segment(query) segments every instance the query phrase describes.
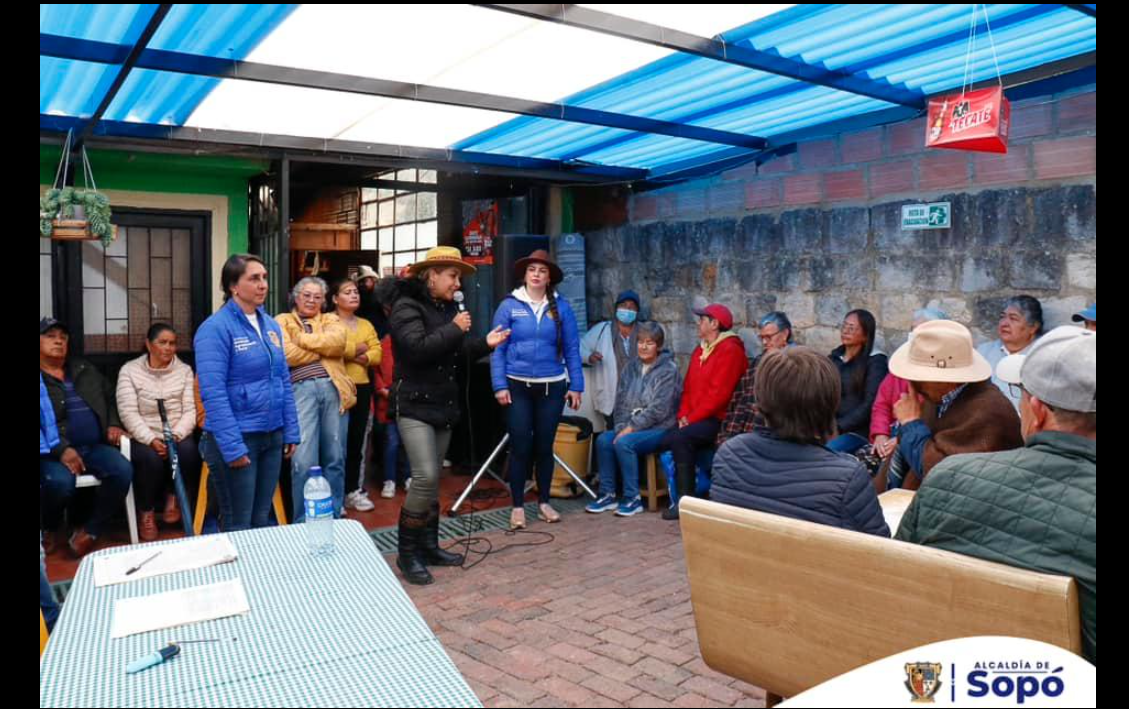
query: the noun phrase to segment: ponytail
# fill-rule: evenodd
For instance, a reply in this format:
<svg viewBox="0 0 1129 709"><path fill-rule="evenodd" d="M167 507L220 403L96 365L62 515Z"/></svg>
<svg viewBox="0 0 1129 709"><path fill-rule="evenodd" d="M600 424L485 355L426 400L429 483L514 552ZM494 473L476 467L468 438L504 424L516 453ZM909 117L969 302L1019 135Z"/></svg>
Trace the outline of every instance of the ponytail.
<svg viewBox="0 0 1129 709"><path fill-rule="evenodd" d="M551 285L547 290L548 303L549 303L550 316L554 319L556 327L558 350L558 357L563 359L563 331L561 319L555 294Z"/></svg>

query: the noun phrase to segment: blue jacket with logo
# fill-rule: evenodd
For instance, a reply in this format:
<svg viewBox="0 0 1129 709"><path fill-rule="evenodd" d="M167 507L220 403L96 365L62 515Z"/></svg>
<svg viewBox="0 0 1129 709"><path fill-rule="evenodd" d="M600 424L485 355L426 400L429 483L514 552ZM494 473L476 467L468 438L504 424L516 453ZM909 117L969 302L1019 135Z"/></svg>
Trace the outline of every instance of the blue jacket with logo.
<svg viewBox="0 0 1129 709"><path fill-rule="evenodd" d="M576 319L567 299L557 294L556 298L563 338L563 363L558 346L557 326L547 310L539 321L530 305L510 294L499 306L495 314L492 327L501 327L512 330L510 339L496 348L491 358L491 370L494 391L508 389L507 376L534 378L554 377L564 373L567 365L570 391L583 392L584 383L579 346L580 339Z"/></svg>
<svg viewBox="0 0 1129 709"><path fill-rule="evenodd" d="M297 444L301 441L298 421L280 325L260 307L255 313L262 333L261 338L237 303L232 299L202 324L195 335L194 344L201 397L206 415L204 429L215 437L225 462L232 463L248 453L242 434L268 432L283 429L285 444Z"/></svg>

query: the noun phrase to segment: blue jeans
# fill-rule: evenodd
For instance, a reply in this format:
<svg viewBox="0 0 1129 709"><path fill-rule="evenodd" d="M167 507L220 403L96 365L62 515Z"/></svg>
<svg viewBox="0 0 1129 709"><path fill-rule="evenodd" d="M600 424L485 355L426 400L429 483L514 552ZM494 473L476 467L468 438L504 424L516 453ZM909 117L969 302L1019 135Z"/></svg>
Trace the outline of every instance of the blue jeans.
<svg viewBox="0 0 1129 709"><path fill-rule="evenodd" d="M344 500L344 471L348 424L348 414L340 414L340 394L330 378L323 377L304 381L294 384L293 389L301 436L301 441L292 459L292 493L294 516L293 523L304 522L304 488L310 467L320 465L332 491L335 518L340 518Z"/></svg>
<svg viewBox="0 0 1129 709"><path fill-rule="evenodd" d="M553 456L553 444L561 416L568 383L564 380L549 383L531 384L508 378L512 404L509 408L508 425L510 450L509 473L513 507L524 507L524 485L535 463L538 483L539 501L544 504L549 502L551 485L555 464Z"/></svg>
<svg viewBox="0 0 1129 709"><path fill-rule="evenodd" d="M42 545L42 532L41 535L41 609L48 632L52 631L60 612L60 608L56 600L52 589L47 578L44 559L44 553Z"/></svg>
<svg viewBox="0 0 1129 709"><path fill-rule="evenodd" d="M236 531L269 526L274 492L278 484L283 453L283 430L279 429L273 432L257 433L244 433L243 438L251 464L242 468L230 468L225 461L217 443L210 432L203 432L200 443L200 451L210 470L209 483L218 503L220 529L225 532Z"/></svg>
<svg viewBox="0 0 1129 709"><path fill-rule="evenodd" d="M616 434L611 430L599 436L596 444L599 461L599 493L601 497L615 494L616 470L617 463L623 478L623 498L629 501L639 496L639 471L638 456L649 454L657 450L661 441L666 433L666 429L651 429L623 435L618 441L613 443Z"/></svg>
<svg viewBox="0 0 1129 709"><path fill-rule="evenodd" d="M103 444L98 444L91 446L75 446L76 450L83 460L87 474L92 474L102 482L97 488L94 509L84 528L88 534L97 537L115 512L120 509L131 485L133 472L131 464L121 454L118 448ZM60 462L41 455L40 460L41 494L41 521L45 530L55 530L61 521L62 514L75 493L75 476Z"/></svg>
<svg viewBox="0 0 1129 709"><path fill-rule="evenodd" d="M398 425L393 421L389 421L385 426L386 439L384 453L384 481L402 482L410 476L409 465L402 443Z"/></svg>
<svg viewBox="0 0 1129 709"><path fill-rule="evenodd" d="M839 436L826 444L828 448L835 452L849 454L853 453L869 443L867 439L857 434L852 433L848 433Z"/></svg>

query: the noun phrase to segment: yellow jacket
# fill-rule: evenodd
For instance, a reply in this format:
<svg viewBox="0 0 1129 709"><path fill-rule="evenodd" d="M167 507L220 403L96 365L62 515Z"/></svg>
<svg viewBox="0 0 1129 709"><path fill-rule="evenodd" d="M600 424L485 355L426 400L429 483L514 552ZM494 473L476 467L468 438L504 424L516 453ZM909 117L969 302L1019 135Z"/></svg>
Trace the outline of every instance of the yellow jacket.
<svg viewBox="0 0 1129 709"><path fill-rule="evenodd" d="M366 318L356 317L356 330L344 323L347 336L344 357L347 372L355 384L364 385L370 383L369 368L378 367L382 360L382 348L374 327ZM369 346L365 354L368 359L368 366L363 366L352 361L356 356L357 343L365 342Z"/></svg>
<svg viewBox="0 0 1129 709"><path fill-rule="evenodd" d="M320 314L308 321L313 331L307 334L296 311L279 315L275 318L282 328L284 350L289 368L294 368L320 362L328 373L339 393L342 414L356 404L356 387L346 370L344 360L347 338L347 329L335 313Z"/></svg>

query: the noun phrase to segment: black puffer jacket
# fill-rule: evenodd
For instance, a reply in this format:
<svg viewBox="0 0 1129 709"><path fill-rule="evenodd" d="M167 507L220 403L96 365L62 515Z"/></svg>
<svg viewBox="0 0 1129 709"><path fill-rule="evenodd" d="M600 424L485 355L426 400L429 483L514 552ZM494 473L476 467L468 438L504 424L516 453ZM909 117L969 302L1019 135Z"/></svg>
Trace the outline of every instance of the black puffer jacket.
<svg viewBox="0 0 1129 709"><path fill-rule="evenodd" d="M378 287L377 299L393 305L389 324L396 356L390 402L390 415L415 419L439 428L451 428L461 419L458 368L481 357L490 351L485 339L467 337L459 327L452 322L458 313L455 303L431 299L422 281L414 278L401 279L385 279Z"/></svg>
<svg viewBox="0 0 1129 709"><path fill-rule="evenodd" d="M753 432L739 435L728 440L717 452L712 469L711 499L726 504L886 537L890 534L869 475L861 463L852 457L835 453L824 446L811 444L806 445L780 439L768 428L759 427Z"/></svg>
<svg viewBox="0 0 1129 709"><path fill-rule="evenodd" d="M861 355L856 357L849 362L843 360L846 350L844 345L832 351L830 358L840 372L842 399L836 416L839 434L854 433L868 440L871 414L879 389L888 372L888 357L883 353L875 349L865 361ZM863 367L867 368L862 391L855 391L854 380L857 370Z"/></svg>

